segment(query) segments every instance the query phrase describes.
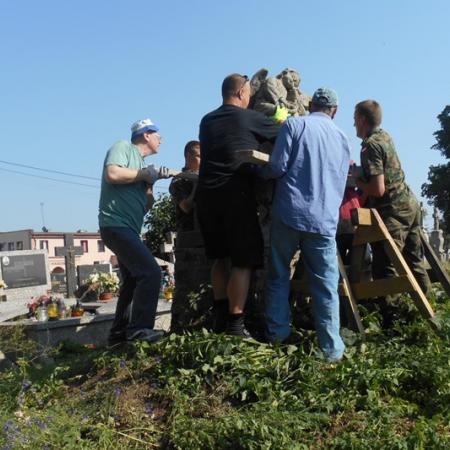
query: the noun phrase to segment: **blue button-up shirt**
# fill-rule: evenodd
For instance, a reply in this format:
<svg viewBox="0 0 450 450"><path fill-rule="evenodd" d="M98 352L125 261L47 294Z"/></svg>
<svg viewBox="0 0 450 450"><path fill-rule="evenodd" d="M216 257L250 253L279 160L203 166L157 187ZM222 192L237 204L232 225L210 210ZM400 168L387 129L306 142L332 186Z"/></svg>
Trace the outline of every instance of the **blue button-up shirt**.
<svg viewBox="0 0 450 450"><path fill-rule="evenodd" d="M261 174L264 178L276 178L277 182L272 209L272 215L294 229L329 236L335 236L339 215L339 210L343 197L349 167L350 155L350 147L347 137L334 123L328 115L320 112L316 112L304 117L297 117L288 119L281 128L268 164L262 169Z"/></svg>

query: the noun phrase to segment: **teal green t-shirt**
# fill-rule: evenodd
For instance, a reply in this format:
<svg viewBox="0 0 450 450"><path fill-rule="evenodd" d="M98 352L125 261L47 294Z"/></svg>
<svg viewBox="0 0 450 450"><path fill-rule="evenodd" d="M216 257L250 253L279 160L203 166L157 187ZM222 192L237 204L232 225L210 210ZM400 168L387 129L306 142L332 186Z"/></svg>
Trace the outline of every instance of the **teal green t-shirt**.
<svg viewBox="0 0 450 450"><path fill-rule="evenodd" d="M99 227L128 227L140 234L146 210L147 200L146 193L146 183L142 181L128 184L116 184L108 183L105 179L105 168L109 165L116 165L132 169L142 169L144 166L144 160L137 147L126 141L119 141L108 150L104 163L101 186L101 192L99 206Z"/></svg>

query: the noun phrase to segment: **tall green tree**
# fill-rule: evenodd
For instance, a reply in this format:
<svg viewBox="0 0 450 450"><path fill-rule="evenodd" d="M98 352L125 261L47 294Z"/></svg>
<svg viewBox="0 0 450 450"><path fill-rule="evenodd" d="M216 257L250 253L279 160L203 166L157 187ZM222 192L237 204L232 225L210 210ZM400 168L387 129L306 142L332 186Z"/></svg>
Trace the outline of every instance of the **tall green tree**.
<svg viewBox="0 0 450 450"><path fill-rule="evenodd" d="M145 219L145 224L148 228L149 231L147 232L145 237L147 246L151 249L152 253L156 256L164 259L164 255L160 251L160 245L165 242L167 232L176 231L175 210L175 205L169 194L162 194L157 199Z"/></svg>
<svg viewBox="0 0 450 450"><path fill-rule="evenodd" d="M442 212L444 221L442 227L446 232L450 232L450 162L429 167L428 182L422 185L422 195L430 199L429 203L434 205ZM442 112L437 116L441 126L441 129L435 132L436 142L431 148L439 150L442 156L450 161L450 105L447 105Z"/></svg>

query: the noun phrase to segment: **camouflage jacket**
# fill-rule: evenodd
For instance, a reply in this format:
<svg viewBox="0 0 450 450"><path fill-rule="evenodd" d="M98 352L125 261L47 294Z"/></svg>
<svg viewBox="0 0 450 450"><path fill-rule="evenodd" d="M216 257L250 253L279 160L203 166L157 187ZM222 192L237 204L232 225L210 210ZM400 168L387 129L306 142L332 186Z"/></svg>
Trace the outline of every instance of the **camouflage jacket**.
<svg viewBox="0 0 450 450"><path fill-rule="evenodd" d="M380 198L369 196L368 201L368 206L376 209L383 215L413 209L419 206L414 195L405 181L405 176L403 171L392 139L389 134L380 128L376 128L362 143L361 156L361 164L365 181L368 182L371 176L384 175L385 187L385 194Z"/></svg>

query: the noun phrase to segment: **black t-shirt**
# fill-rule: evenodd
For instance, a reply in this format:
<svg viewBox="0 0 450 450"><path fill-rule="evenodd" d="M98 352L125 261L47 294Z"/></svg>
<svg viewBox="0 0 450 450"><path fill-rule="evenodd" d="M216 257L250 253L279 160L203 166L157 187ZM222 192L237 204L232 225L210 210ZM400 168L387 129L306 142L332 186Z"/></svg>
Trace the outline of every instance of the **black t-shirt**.
<svg viewBox="0 0 450 450"><path fill-rule="evenodd" d="M274 142L280 126L261 113L253 110L245 109L232 105L224 105L204 116L200 124L200 139L201 159L199 177L199 189L215 189L231 183L235 186L247 186L253 179L251 164L242 164L236 157L235 153L239 150L258 150L263 142L268 141Z"/></svg>
<svg viewBox="0 0 450 450"><path fill-rule="evenodd" d="M194 188L194 182L190 180L181 178L173 178L169 187L169 191L176 206L176 222L177 232L186 231L191 231L195 229L195 207L188 213L186 213L180 208L179 203L183 200L188 198ZM183 167L182 172L193 172Z"/></svg>

